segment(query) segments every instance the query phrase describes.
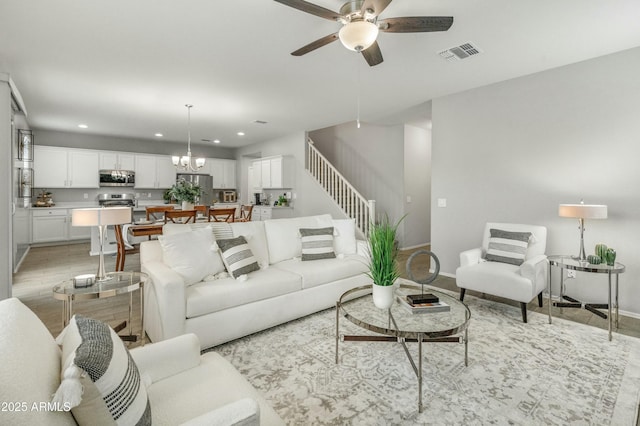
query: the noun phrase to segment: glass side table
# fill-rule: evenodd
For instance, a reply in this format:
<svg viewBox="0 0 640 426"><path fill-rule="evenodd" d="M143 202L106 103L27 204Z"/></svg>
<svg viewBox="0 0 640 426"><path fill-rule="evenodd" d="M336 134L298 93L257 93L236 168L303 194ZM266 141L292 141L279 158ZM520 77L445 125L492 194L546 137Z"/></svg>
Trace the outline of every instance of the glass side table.
<svg viewBox="0 0 640 426"><path fill-rule="evenodd" d="M134 342L138 340L138 336L133 334L132 325L133 303L133 292L139 291L140 302L141 330L140 340L143 346L145 342L144 313L144 284L149 279L147 274L139 272L110 272L106 275L112 278L107 281L97 282L91 286L79 288L74 287L74 280L67 280L53 287L53 297L58 300L63 300L63 306L62 315L63 327L68 324L73 315L74 302L78 301L108 298L123 294L129 294L129 304L128 315L129 335L121 336L122 340ZM117 333L127 326L127 320L113 328Z"/></svg>
<svg viewBox="0 0 640 426"><path fill-rule="evenodd" d="M549 299L548 308L549 323L552 323L551 305L567 308L584 308L608 320L609 341L612 341L612 276L615 275L615 327L618 328L619 307L618 306L618 293L619 275L625 272L626 266L617 262L611 266L604 264L594 265L584 261L580 261L568 255L553 255L547 257L550 264L548 286ZM581 302L564 294L564 277L563 270L568 270L600 274L607 274L608 278L608 304L593 304ZM560 302L552 302L552 270L551 266L557 266L560 270ZM608 315L604 314L597 309L607 309ZM569 301L569 303L563 301L565 300Z"/></svg>

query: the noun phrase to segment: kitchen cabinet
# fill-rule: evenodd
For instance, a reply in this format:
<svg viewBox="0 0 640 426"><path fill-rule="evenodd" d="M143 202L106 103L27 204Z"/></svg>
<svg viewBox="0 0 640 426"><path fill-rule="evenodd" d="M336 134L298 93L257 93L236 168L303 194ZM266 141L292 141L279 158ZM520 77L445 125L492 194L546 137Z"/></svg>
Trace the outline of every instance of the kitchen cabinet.
<svg viewBox="0 0 640 426"><path fill-rule="evenodd" d="M257 160L252 163L254 184L254 189L289 189L293 187L294 175L294 158L290 156L275 156Z"/></svg>
<svg viewBox="0 0 640 426"><path fill-rule="evenodd" d="M212 178L212 188L219 189L236 189L236 160L207 158L205 167Z"/></svg>
<svg viewBox="0 0 640 426"><path fill-rule="evenodd" d="M135 155L133 154L105 151L99 152L100 170L134 170L135 166Z"/></svg>
<svg viewBox="0 0 640 426"><path fill-rule="evenodd" d="M91 235L91 227L76 227L72 226L71 215L71 209L42 209L42 210L32 210L32 229L31 233L32 237L31 242L34 243L60 242L72 240L89 239Z"/></svg>
<svg viewBox="0 0 640 426"><path fill-rule="evenodd" d="M39 188L99 188L99 155L97 151L89 150L54 147L35 145L34 150L34 187Z"/></svg>
<svg viewBox="0 0 640 426"><path fill-rule="evenodd" d="M144 189L150 188L153 189L167 189L176 183L176 170L173 164L170 156L142 155L135 155L135 166L134 170L136 174L135 188Z"/></svg>
<svg viewBox="0 0 640 426"><path fill-rule="evenodd" d="M289 207L279 207L261 206L257 205L253 207L252 216L252 221L266 220L273 219L288 218L293 217L293 208Z"/></svg>

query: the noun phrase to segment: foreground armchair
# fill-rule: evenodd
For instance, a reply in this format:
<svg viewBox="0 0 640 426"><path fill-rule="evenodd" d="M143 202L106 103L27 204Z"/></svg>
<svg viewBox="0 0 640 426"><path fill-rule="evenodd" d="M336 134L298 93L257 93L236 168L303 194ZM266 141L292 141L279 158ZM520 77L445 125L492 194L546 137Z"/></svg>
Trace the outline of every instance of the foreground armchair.
<svg viewBox="0 0 640 426"><path fill-rule="evenodd" d="M486 223L481 247L465 251L460 254L460 266L456 271L456 283L460 290L460 300L464 299L465 291L468 289L513 300L520 302L523 322L527 323L527 303L537 297L539 305L542 308L542 293L547 286L548 264L545 253L547 229L543 226L503 223Z"/></svg>
<svg viewBox="0 0 640 426"><path fill-rule="evenodd" d="M106 360L90 357L92 373L79 373L73 378L75 364L81 365L82 351L68 350L66 345L71 341L77 344L79 339L68 327L62 337L63 345L62 350L37 316L16 298L0 301L0 394L0 401L8 404L7 409L0 412L0 424L23 425L48 425L105 424L101 416L107 414L106 396L99 396L100 386L121 385L126 382L115 378L120 374L131 379L131 363L124 362L127 372L119 372L122 349L125 362L129 356L117 335L108 350L102 351L109 354ZM151 421L155 425L280 425L285 424L266 401L240 374L234 367L218 354L212 352L200 355L200 342L194 334L187 334L175 338L131 350L130 357L135 365L135 376L139 378L126 383L127 392L115 392L108 394L112 405L119 405L123 413L117 424L127 424L139 398L145 423ZM89 323L92 331L96 329L95 320L75 316L70 325L79 327L84 344L87 330L82 324ZM70 403L68 396L80 388L81 404ZM108 366L100 378L91 383L92 375L103 366ZM61 378L65 382L71 386L61 386ZM105 339L97 339L92 342L102 343ZM131 383L141 383L136 389ZM83 384L78 388L74 380ZM81 405L91 404L88 408ZM72 368L67 367L73 361Z"/></svg>

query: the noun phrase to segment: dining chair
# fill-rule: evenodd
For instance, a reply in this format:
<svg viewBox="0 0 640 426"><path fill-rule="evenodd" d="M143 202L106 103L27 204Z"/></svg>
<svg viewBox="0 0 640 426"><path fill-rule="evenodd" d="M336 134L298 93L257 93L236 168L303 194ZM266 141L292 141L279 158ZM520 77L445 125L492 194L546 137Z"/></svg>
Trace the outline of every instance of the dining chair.
<svg viewBox="0 0 640 426"><path fill-rule="evenodd" d="M197 210L169 210L165 212L164 223L169 223L167 222L176 223L195 223Z"/></svg>
<svg viewBox="0 0 640 426"><path fill-rule="evenodd" d="M116 240L117 252L115 270L117 272L124 270L125 260L127 254L131 255L134 254L139 253L140 248L140 244L130 245L133 248L128 248L125 244L124 240L123 233L122 225L114 225L114 228Z"/></svg>
<svg viewBox="0 0 640 426"><path fill-rule="evenodd" d="M161 206L147 206L145 210L146 210L146 220L151 221L160 221L164 220L164 213L170 210L174 210L175 206L173 205L163 205Z"/></svg>
<svg viewBox="0 0 640 426"><path fill-rule="evenodd" d="M235 212L236 208L214 208L209 210L209 217L208 221L223 222L234 222L235 218Z"/></svg>
<svg viewBox="0 0 640 426"><path fill-rule="evenodd" d="M252 212L254 205L252 204L248 204L250 205L242 205L240 209L240 217L236 220L239 222L247 222L251 221L252 216Z"/></svg>
<svg viewBox="0 0 640 426"><path fill-rule="evenodd" d="M208 218L209 206L205 205L195 205L194 208L196 211L197 215L197 219L201 217L202 216L206 218Z"/></svg>

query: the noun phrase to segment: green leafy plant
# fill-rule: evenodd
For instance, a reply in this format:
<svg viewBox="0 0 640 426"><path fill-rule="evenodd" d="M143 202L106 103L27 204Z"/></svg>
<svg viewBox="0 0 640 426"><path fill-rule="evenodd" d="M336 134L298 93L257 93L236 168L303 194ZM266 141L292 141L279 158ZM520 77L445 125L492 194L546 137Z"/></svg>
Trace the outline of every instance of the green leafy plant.
<svg viewBox="0 0 640 426"><path fill-rule="evenodd" d="M180 180L169 189L168 193L171 197L179 202L187 201L186 202L194 204L201 195L201 190L200 186L191 183L184 180Z"/></svg>
<svg viewBox="0 0 640 426"><path fill-rule="evenodd" d="M398 249L396 243L396 237L397 229L404 216L395 224L391 224L387 216L383 220L378 223L373 223L370 228L368 239L369 245L369 277L373 280L374 284L382 286L392 286L399 276L396 259L397 259Z"/></svg>

